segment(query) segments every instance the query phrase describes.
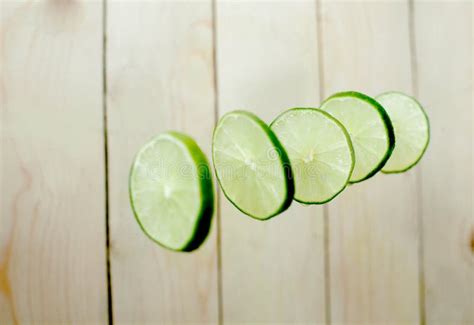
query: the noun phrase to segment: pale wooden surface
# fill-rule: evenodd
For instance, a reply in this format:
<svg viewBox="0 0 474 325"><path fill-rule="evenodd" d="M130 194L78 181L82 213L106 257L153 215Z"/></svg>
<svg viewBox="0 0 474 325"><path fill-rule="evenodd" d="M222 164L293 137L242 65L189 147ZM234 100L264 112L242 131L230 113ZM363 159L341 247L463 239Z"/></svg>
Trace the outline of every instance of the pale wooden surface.
<svg viewBox="0 0 474 325"><path fill-rule="evenodd" d="M41 1L2 0L0 40L0 324L30 323L121 324L241 323L426 324L474 324L474 236L472 156L473 72L472 1L272 1L106 1ZM127 179L130 163L140 144L161 131L175 129L190 133L209 154L214 118L236 108L252 110L268 122L284 109L296 106L315 106L334 91L354 89L373 95L392 88L416 95L425 106L431 121L431 144L420 165L404 175L380 175L349 188L326 207L293 205L287 212L267 222L253 221L236 210L222 194L209 239L199 251L191 254L171 253L155 245L142 234L129 209ZM106 193L105 148L108 154L108 196L110 236L111 300L107 293L106 240ZM107 129L103 124L103 107L107 113Z"/></svg>
<svg viewBox="0 0 474 325"><path fill-rule="evenodd" d="M390 322L417 323L419 319L419 303L417 207L418 201L415 170L399 175L378 174L366 181L352 185L329 205L329 235L331 320L336 323L356 322L377 324ZM407 2L360 2L348 4L344 2L324 1L321 6L322 14L322 48L324 68L324 91L326 96L341 90L356 89L373 96L390 89L412 94L412 79Z"/></svg>
<svg viewBox="0 0 474 325"><path fill-rule="evenodd" d="M421 165L423 235L426 305L426 316L428 324L474 324L474 223L472 193L473 189L472 159L473 125L473 115L472 34L472 4L464 3L430 5L422 2L416 4L414 13L415 21L415 36L417 43L418 96L426 106L431 119L431 147ZM437 25L432 23L436 17Z"/></svg>
<svg viewBox="0 0 474 325"><path fill-rule="evenodd" d="M212 225L212 233L200 250L192 254L170 252L157 245L144 236L137 224L129 207L127 179L131 162L140 145L158 133L172 129L192 134L200 146L209 154L214 120L212 5L210 1L192 2L146 2L112 1L108 5L107 36L108 117L109 121L108 130L110 169L109 179L110 191L111 267L114 321L118 323L149 323L218 322L218 311L216 226Z"/></svg>
<svg viewBox="0 0 474 325"><path fill-rule="evenodd" d="M102 114L102 38L101 34L102 18L100 3L62 3L56 2L28 3L24 1L8 1L1 4L1 119L1 152L0 279L0 324L25 323L107 323L107 286L105 256L105 186Z"/></svg>
<svg viewBox="0 0 474 325"><path fill-rule="evenodd" d="M323 322L325 318L324 281L323 211L321 207L294 204L283 214L266 222L257 221L242 214L221 193L223 316L224 322ZM217 4L217 59L219 116L237 108L253 111L269 124L280 112L290 107L316 106L319 102L318 59L317 52L316 7L314 2L281 2L269 4L264 2L223 2Z"/></svg>

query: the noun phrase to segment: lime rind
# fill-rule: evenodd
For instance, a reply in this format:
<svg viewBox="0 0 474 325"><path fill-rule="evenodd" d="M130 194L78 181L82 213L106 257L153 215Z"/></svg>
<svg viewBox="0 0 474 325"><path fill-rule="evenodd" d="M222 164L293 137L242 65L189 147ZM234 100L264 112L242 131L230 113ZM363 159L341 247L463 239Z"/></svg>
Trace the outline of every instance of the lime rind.
<svg viewBox="0 0 474 325"><path fill-rule="evenodd" d="M295 193L294 200L300 203L305 204L322 204L326 203L330 201L340 194L347 186L353 170L355 163L355 156L350 137L347 131L340 121L339 121L328 113L320 109L316 108L293 108L283 112L274 119L270 126L271 129L282 118L287 114L293 112L305 111L312 112L316 112L320 114L335 124L343 134L348 150L350 154L350 167L343 185L336 191L330 196L322 200L310 201L297 198Z"/></svg>
<svg viewBox="0 0 474 325"><path fill-rule="evenodd" d="M234 110L222 116L213 133L213 144L212 155L215 174L219 185L226 198L240 211L245 214L254 219L262 221L270 219L288 209L292 202L294 194L294 186L290 162L287 154L280 142L268 125L264 123L261 119L254 114L250 112L242 110ZM282 174L284 181L284 198L278 207L276 207L274 211L264 216L258 216L242 207L237 204L228 192L223 184L223 181L216 166L216 153L215 146L217 133L220 127L221 122L230 115L239 115L245 117L257 125L269 141L273 147L274 151L277 155L277 159L281 166Z"/></svg>
<svg viewBox="0 0 474 325"><path fill-rule="evenodd" d="M426 141L423 146L423 147L418 156L418 157L406 166L402 168L394 169L386 169L386 165L381 169L382 173L387 174L394 174L406 172L418 164L421 159L424 155L429 145L430 141L430 131L431 133L429 118L426 112L420 102L415 98L404 93L397 91L390 91L379 94L377 97L376 95L376 100L383 96L392 95L399 95L403 97L407 98L413 101L419 110L422 114L426 123ZM394 130L396 134L396 129L394 125ZM389 111L386 109L387 113Z"/></svg>
<svg viewBox="0 0 474 325"><path fill-rule="evenodd" d="M209 164L205 155L193 139L187 135L176 131L168 131L153 138L142 147L136 155L129 174L129 198L134 216L141 229L147 237L157 244L167 249L178 252L190 252L195 250L203 244L208 236L211 227L214 208L214 195L212 178ZM172 247L162 242L145 227L138 213L133 194L133 186L132 181L138 160L141 154L147 147L156 141L165 138L172 139L186 154L193 162L196 169L200 202L197 214L194 221L192 235L179 247Z"/></svg>
<svg viewBox="0 0 474 325"><path fill-rule="evenodd" d="M348 182L352 184L361 182L370 178L374 176L377 172L381 170L390 157L394 149L395 143L395 138L393 126L389 117L383 106L374 99L362 93L354 91L345 91L334 94L328 98L321 104L321 109L331 100L338 98L349 97L356 98L368 104L375 109L383 123L382 123L385 130L386 136L386 143L387 147L384 154L373 168L362 177L358 179L351 180ZM356 160L355 164L357 164L357 154L356 156ZM341 124L344 123L340 120ZM351 132L348 130L349 134Z"/></svg>

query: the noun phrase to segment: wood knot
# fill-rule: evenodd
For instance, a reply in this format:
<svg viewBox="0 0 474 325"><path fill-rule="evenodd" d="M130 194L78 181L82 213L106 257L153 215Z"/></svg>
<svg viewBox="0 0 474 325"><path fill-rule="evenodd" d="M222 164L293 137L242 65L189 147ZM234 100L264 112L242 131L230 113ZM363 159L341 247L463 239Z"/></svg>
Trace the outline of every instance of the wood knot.
<svg viewBox="0 0 474 325"><path fill-rule="evenodd" d="M473 253L474 255L474 230L472 230L470 238L470 245L471 253Z"/></svg>

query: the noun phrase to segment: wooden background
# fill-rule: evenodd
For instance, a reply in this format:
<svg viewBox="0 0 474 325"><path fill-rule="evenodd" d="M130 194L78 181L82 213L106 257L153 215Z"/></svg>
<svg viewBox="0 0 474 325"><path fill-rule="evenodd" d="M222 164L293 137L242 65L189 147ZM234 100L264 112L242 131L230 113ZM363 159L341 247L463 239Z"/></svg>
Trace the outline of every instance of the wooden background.
<svg viewBox="0 0 474 325"><path fill-rule="evenodd" d="M0 324L206 323L447 324L474 324L473 111L473 3L469 1L128 1L47 0L41 1L1 0L0 63L1 145L0 200ZM424 104L431 121L431 144L420 165L403 175L379 175L361 184L351 186L329 205L308 207L294 203L288 211L269 222L258 222L242 215L221 195L210 236L202 248L193 254L171 253L150 242L141 232L133 217L128 202L127 177L132 158L140 145L155 134L172 128L190 133L209 154L212 129L218 117L231 109L249 109L269 122L282 110L297 106L316 106L333 92L351 89L374 95L386 90L400 90L416 96Z"/></svg>

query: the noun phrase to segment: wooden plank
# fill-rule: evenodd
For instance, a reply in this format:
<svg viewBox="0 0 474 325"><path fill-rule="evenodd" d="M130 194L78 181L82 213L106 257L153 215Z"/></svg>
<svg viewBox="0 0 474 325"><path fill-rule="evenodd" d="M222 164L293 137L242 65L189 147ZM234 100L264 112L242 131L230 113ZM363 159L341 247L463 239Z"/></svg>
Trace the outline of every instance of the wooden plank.
<svg viewBox="0 0 474 325"><path fill-rule="evenodd" d="M29 323L107 323L107 291L105 245L105 210L102 108L102 8L99 2L76 1L72 2L49 1L45 2L1 1L1 58L0 56L1 155L0 256L0 324Z"/></svg>
<svg viewBox="0 0 474 325"><path fill-rule="evenodd" d="M419 97L429 113L431 125L431 143L426 155L422 162L422 191L423 235L426 305L426 316L427 324L474 324L474 239L472 146L473 140L473 99L472 2L466 1L448 2L430 2L416 1L414 7L414 18Z"/></svg>
<svg viewBox="0 0 474 325"><path fill-rule="evenodd" d="M419 305L419 287L417 205L416 175L419 167L407 173L398 175L378 175L362 183L351 186L338 198L329 204L329 233L331 318L334 323L416 323L420 320ZM321 22L325 97L342 90L358 90L373 96L388 90L397 90L412 93L408 12L407 2L345 2L323 1L321 5Z"/></svg>
<svg viewBox="0 0 474 325"><path fill-rule="evenodd" d="M108 53L107 58L110 178L110 204L111 260L114 321L118 323L181 323L186 322L203 323L218 322L217 258L216 229L214 225L210 237L198 251L190 254L170 252L152 242L142 233L132 214L129 204L127 182L129 169L135 153L143 143L158 133L172 129L183 131L193 136L205 151L209 154L214 120L213 59L212 5L210 1L179 2L169 1L140 2L122 1L111 1L108 6Z"/></svg>
<svg viewBox="0 0 474 325"><path fill-rule="evenodd" d="M268 221L260 222L252 219L239 212L221 193L222 248L223 315L224 323L254 322L323 322L325 317L324 282L324 232L322 207L303 206L295 202L287 212ZM254 112L270 123L282 110L292 107L313 107L319 103L319 97L316 12L315 3L309 1L257 2L241 2L223 1L217 3L217 48L219 103L219 115L235 109L246 109Z"/></svg>

